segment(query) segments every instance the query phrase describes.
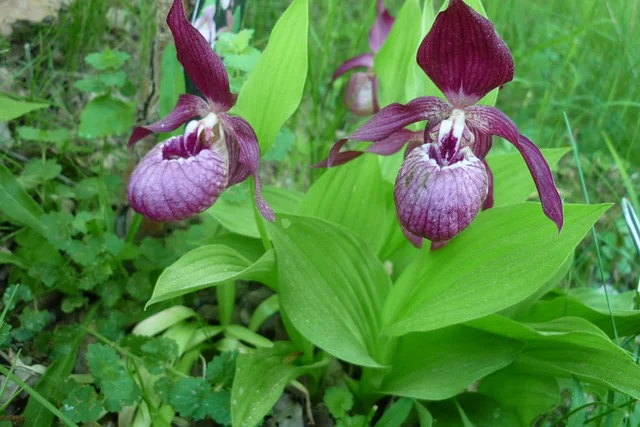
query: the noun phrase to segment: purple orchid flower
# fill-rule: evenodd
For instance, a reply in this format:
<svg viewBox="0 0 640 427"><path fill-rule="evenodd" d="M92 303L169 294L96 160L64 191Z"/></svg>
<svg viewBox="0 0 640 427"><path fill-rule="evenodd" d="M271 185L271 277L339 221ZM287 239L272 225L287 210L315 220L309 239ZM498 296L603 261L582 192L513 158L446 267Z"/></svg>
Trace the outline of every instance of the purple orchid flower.
<svg viewBox="0 0 640 427"><path fill-rule="evenodd" d="M404 105L396 103L388 105L348 137L337 142L332 148L328 159L318 166L342 164L359 156L361 151L339 151L348 140L374 142L366 151L387 155L400 150L405 145L393 135L410 124L428 120L424 133L424 144L416 146L415 142L411 142L395 183L394 198L400 224L408 238L417 246L421 246L423 237L435 242L445 242L453 238L468 226L482 208L490 208L493 203L493 178L485 157L490 148L492 135L506 139L516 147L523 157L536 185L544 213L561 229L563 224L563 207L548 164L537 147L528 139L519 133L517 126L501 111L493 107L475 104L492 90L512 80L514 73L514 63L509 49L496 32L492 23L460 0L450 0L448 8L438 15L430 31L420 45L417 55L417 62L427 75L445 95L447 101L436 97L419 97Z"/></svg>
<svg viewBox="0 0 640 427"><path fill-rule="evenodd" d="M251 174L254 178L256 204L262 215L269 221L273 221L274 215L271 208L261 195L261 183L258 173L260 151L255 132L249 123L240 117L227 114L237 99L230 91L228 75L220 58L215 54L202 34L187 21L181 0L175 0L166 20L175 40L178 59L193 82L203 94L205 99L189 94L180 95L176 107L165 117L156 123L135 128L129 140L129 147L152 133L173 131L188 121L184 134L167 139L152 149L141 161L131 175L128 187L128 199L133 209L149 219L156 221L175 221L189 218L212 206L225 189L244 180ZM190 121L198 116L202 119Z"/></svg>
<svg viewBox="0 0 640 427"><path fill-rule="evenodd" d="M389 33L394 22L393 18L385 8L383 0L377 0L377 16L373 26L370 31L369 36L369 46L371 51L354 57L349 59L339 66L333 75L332 82L347 72L357 68L366 68L366 71L359 71L352 74L348 83L347 93L345 97L345 104L352 113L359 115L369 115L379 111L379 107L377 97L378 81L373 71L373 63L375 54L380 50Z"/></svg>

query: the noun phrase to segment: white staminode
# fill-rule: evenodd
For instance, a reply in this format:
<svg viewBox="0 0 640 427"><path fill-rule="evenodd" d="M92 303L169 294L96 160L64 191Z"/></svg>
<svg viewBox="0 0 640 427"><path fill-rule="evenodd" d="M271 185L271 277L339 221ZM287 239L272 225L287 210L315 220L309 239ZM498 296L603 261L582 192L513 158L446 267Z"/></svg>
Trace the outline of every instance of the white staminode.
<svg viewBox="0 0 640 427"><path fill-rule="evenodd" d="M459 145L466 127L465 120L465 114L464 110L460 109L453 109L453 110L449 118L442 121L440 125L438 136L438 142L441 143L447 137L451 134L458 142L456 143Z"/></svg>

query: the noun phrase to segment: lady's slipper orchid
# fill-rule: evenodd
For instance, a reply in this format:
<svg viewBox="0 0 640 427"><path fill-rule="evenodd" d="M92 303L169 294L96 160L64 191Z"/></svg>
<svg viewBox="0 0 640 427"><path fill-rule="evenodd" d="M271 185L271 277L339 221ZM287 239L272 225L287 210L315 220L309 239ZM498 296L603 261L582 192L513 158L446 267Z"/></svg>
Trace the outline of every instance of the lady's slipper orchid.
<svg viewBox="0 0 640 427"><path fill-rule="evenodd" d="M383 0L377 0L377 16L373 26L370 31L369 36L369 46L371 51L354 57L349 59L339 66L333 75L332 82L347 72L357 68L366 68L366 71L360 71L353 73L349 80L345 103L348 109L355 114L360 115L369 115L379 111L379 107L377 99L377 93L378 81L373 71L373 66L374 56L381 48L389 33L394 22L394 20L384 6Z"/></svg>
<svg viewBox="0 0 640 427"><path fill-rule="evenodd" d="M427 75L445 95L447 101L434 97L419 97L404 105L396 103L388 105L347 138L337 142L331 150L329 157L322 165L330 166L347 162L363 153L356 151L339 152L348 140L369 141L374 143L365 151L386 154L400 150L403 145L394 135L410 124L422 121L428 121L424 134L424 145L410 147L395 183L394 197L399 221L408 238L419 247L423 237L435 242L445 242L454 237L469 225L481 208L489 208L493 203L493 180L491 172L484 159L491 146L491 137L495 135L504 138L517 148L526 162L537 188L544 212L561 230L563 223L562 203L548 165L538 148L528 139L519 133L515 124L503 113L496 108L475 104L492 90L512 80L514 72L514 64L510 51L489 20L479 14L461 0L450 0L448 8L438 15L430 31L420 45L417 56L417 62Z"/></svg>
<svg viewBox="0 0 640 427"><path fill-rule="evenodd" d="M166 21L175 40L178 59L188 75L204 96L204 100L198 96L187 94L181 95L173 111L156 123L135 128L129 140L129 147L153 132L171 132L198 115L203 119L190 121L187 125L184 134L167 139L151 150L141 161L131 175L128 187L128 197L132 208L153 221L177 221L193 216L213 205L222 192L227 188L244 180L250 175L254 176L256 205L266 219L274 220L273 210L262 197L258 168L260 153L256 135L250 124L242 118L226 114L234 104L236 98L230 91L228 75L221 60L213 51L204 37L185 17L182 0L175 0Z"/></svg>

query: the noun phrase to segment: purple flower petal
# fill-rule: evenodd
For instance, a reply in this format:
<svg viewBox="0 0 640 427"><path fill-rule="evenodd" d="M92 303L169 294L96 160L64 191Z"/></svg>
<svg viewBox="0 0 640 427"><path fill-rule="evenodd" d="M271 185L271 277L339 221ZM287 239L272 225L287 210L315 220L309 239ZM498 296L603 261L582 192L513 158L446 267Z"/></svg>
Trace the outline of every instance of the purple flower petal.
<svg viewBox="0 0 640 427"><path fill-rule="evenodd" d="M175 0L167 18L167 23L171 30L175 41L178 59L183 66L187 74L209 102L215 112L222 112L227 111L235 104L235 97L230 91L228 76L227 72L222 61L214 52L207 41L199 31L189 23L185 16L182 0Z"/></svg>
<svg viewBox="0 0 640 427"><path fill-rule="evenodd" d="M397 215L400 222L411 234L424 237L432 241L444 241L452 239L470 224L479 211L487 194L488 180L486 171L481 161L474 156L469 148L463 148L460 152L462 160L449 165L439 165L435 159L437 147L433 144L424 144L411 152L404 161L396 180L394 195Z"/></svg>
<svg viewBox="0 0 640 427"><path fill-rule="evenodd" d="M554 182L552 173L548 164L540 151L535 144L523 135L519 135L519 139L516 147L522 155L525 161L533 179L539 195L544 213L550 219L556 224L559 232L561 231L563 224L563 208L562 201Z"/></svg>
<svg viewBox="0 0 640 427"><path fill-rule="evenodd" d="M347 72L356 68L373 68L373 55L370 53L365 53L349 59L339 66L337 70L334 73L332 79L334 81L339 77Z"/></svg>
<svg viewBox="0 0 640 427"><path fill-rule="evenodd" d="M255 200L257 206L263 217L269 221L275 221L275 216L272 209L267 201L263 198L261 193L262 185L258 172L260 155L260 150L255 132L249 123L245 120L239 117L224 114L220 116L226 132L237 144L238 150L237 161L235 154L229 158L247 168L254 178ZM233 173L233 178L237 179L243 174L236 169ZM232 181L231 184L237 183Z"/></svg>
<svg viewBox="0 0 640 427"><path fill-rule="evenodd" d="M441 120L449 116L451 112L451 106L445 101L436 97L420 97L411 101L406 105L395 103L389 105L385 107L349 136L348 139L362 141L380 141L388 137L395 132L400 130L413 123L426 120Z"/></svg>
<svg viewBox="0 0 640 427"><path fill-rule="evenodd" d="M132 208L150 220L163 222L183 220L199 213L213 205L227 185L228 177L228 162L225 144L215 144L211 147L200 147L192 153L185 148L196 144L185 143L183 136L175 136L157 145L143 158L131 175L128 187L128 198Z"/></svg>
<svg viewBox="0 0 640 427"><path fill-rule="evenodd" d="M180 96L176 105L172 111L166 116L160 120L150 125L136 127L129 138L128 145L130 147L140 140L152 133L170 132L176 129L189 120L198 116L205 116L209 113L210 109L208 105L204 100L197 96L188 94L185 94Z"/></svg>
<svg viewBox="0 0 640 427"><path fill-rule="evenodd" d="M496 32L492 23L472 9L461 0L450 0L448 8L437 16L435 22L419 48L417 56L418 64L455 107L461 108L474 104L490 91L512 80L514 72L513 58L507 46Z"/></svg>
<svg viewBox="0 0 640 427"><path fill-rule="evenodd" d="M402 149L407 143L412 142L422 143L423 132L418 132L402 129L383 140L373 143L363 151L353 150L339 152L348 140L342 139L335 143L331 150L328 158L312 166L313 168L332 167L344 164L356 158L365 153L371 153L386 156L394 154Z"/></svg>
<svg viewBox="0 0 640 427"><path fill-rule="evenodd" d="M380 50L388 35L394 23L394 19L385 8L383 1L378 1L377 6L377 16L373 26L369 34L369 45L372 51L376 53Z"/></svg>
<svg viewBox="0 0 640 427"><path fill-rule="evenodd" d="M484 201L482 205L482 210L486 210L492 208L494 204L494 179L493 174L488 164L485 159L481 159L487 173L488 183L488 189L487 196Z"/></svg>

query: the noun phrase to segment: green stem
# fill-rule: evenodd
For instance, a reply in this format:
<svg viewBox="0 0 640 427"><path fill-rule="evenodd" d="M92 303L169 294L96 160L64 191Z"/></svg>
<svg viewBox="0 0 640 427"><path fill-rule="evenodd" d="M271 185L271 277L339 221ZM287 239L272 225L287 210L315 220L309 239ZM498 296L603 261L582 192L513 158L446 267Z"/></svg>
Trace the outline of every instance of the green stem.
<svg viewBox="0 0 640 427"><path fill-rule="evenodd" d="M220 284L216 287L216 291L218 302L219 316L220 324L224 326L228 325L232 322L234 306L235 306L236 286L234 281L229 281Z"/></svg>
<svg viewBox="0 0 640 427"><path fill-rule="evenodd" d="M126 238L126 242L128 243L132 243L142 222L143 217L139 213L135 213L130 227L127 234Z"/></svg>
<svg viewBox="0 0 640 427"><path fill-rule="evenodd" d="M27 391L27 393L53 414L61 420L65 425L75 427L79 426L71 420L50 402L38 392L23 381L11 373L8 369L1 365L0 366L0 372L12 381L22 388Z"/></svg>
<svg viewBox="0 0 640 427"><path fill-rule="evenodd" d="M256 222L257 227L264 247L266 251L268 251L273 248L266 229L265 221L257 207L257 206L254 202L254 215ZM251 195L251 199L255 202L255 180L251 175L249 184L250 188Z"/></svg>

